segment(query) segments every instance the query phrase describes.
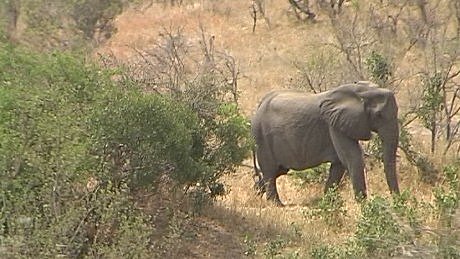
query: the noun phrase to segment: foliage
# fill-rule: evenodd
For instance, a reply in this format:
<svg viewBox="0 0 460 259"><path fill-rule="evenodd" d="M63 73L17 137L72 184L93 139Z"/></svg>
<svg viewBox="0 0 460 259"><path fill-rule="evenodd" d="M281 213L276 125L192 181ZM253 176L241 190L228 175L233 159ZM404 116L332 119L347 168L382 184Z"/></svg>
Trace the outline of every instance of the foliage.
<svg viewBox="0 0 460 259"><path fill-rule="evenodd" d="M246 156L253 145L249 130L249 124L246 118L240 115L240 111L237 106L238 94L237 84L239 71L236 63L233 57L223 52L219 52L213 48L213 38L208 39L205 31L201 27L201 40L196 43L186 37L179 27L176 31L166 30L151 50L139 51L139 60L130 64L124 64L127 69L127 77L131 78L145 90L155 92L168 97L175 102L183 104L194 112L198 117L198 125L195 130L194 141L194 152L199 158L206 170L200 178L202 183L216 183L217 179L224 173L233 172L238 164L231 161L242 161ZM212 195L223 194L222 184L207 184L210 188ZM107 61L116 62L109 57L105 57Z"/></svg>
<svg viewBox="0 0 460 259"><path fill-rule="evenodd" d="M277 255L280 254L280 250L284 248L287 244L287 242L279 235L277 235L274 239L268 242L265 246L264 255L268 258L273 258Z"/></svg>
<svg viewBox="0 0 460 259"><path fill-rule="evenodd" d="M127 181L135 186L144 185L149 185L160 176L162 172L167 172L169 177L181 183L188 183L200 179L200 174L206 172L206 168L200 164L199 155L195 150L200 143L196 143L198 123L197 117L189 110L177 103L155 94L145 94L136 91L127 93L120 92L104 100L91 121L91 125L94 129L95 134L93 135L94 151L101 159L104 166L111 172L111 176L117 176L117 181Z"/></svg>
<svg viewBox="0 0 460 259"><path fill-rule="evenodd" d="M29 0L16 0L14 1L3 1L0 5L1 15L6 18L0 20L0 30L4 30L10 37L8 38L25 42L29 45L41 49L70 49L85 47L91 42L98 43L109 38L115 31L113 24L115 17L121 13L128 4L139 2L136 0L117 0L113 1L103 0L77 0L65 1L53 0L49 1Z"/></svg>
<svg viewBox="0 0 460 259"><path fill-rule="evenodd" d="M115 17L123 11L124 5L127 3L134 1L128 1L118 0L114 1L100 0L85 0L83 1L76 1L72 7L71 14L76 26L83 34L86 39L93 39L98 31L99 29L104 35L100 35L104 38L109 38L115 29L111 23Z"/></svg>
<svg viewBox="0 0 460 259"><path fill-rule="evenodd" d="M140 190L156 194L155 190L157 182L170 179L175 186L200 186L204 194L212 196L223 194L223 185L218 181L221 174L231 171L246 156L250 143L247 123L234 104L216 102L215 116L208 119L205 125L197 111L171 97L157 94L145 94L128 78L120 76L120 71L102 69L70 54L56 52L50 55L34 53L0 42L0 144L1 196L0 227L1 252L6 256L38 257L143 257L153 253L151 235L153 229L149 217L138 207L135 195Z"/></svg>
<svg viewBox="0 0 460 259"><path fill-rule="evenodd" d="M376 252L378 249L382 254L382 252L387 255L391 255L394 251L397 245L399 245L404 239L401 229L391 211L391 208L386 200L380 197L374 197L374 198L363 204L361 210L361 217L358 223L355 235L356 242L361 246L365 248L368 253Z"/></svg>
<svg viewBox="0 0 460 259"><path fill-rule="evenodd" d="M324 183L328 176L329 172L330 163L324 163L320 165L319 166L299 171L295 170L290 170L289 175L293 177L294 179L298 179L300 181L300 185L303 186L310 184L320 183Z"/></svg>
<svg viewBox="0 0 460 259"><path fill-rule="evenodd" d="M458 248L458 231L454 231L454 219L459 215L456 215L459 205L460 189L459 175L460 167L460 163L457 162L453 164L446 165L443 170L443 175L446 186L440 186L434 190L435 204L439 221L439 227L440 233L436 241L438 248L439 256L446 258L454 258L460 256L460 251Z"/></svg>
<svg viewBox="0 0 460 259"><path fill-rule="evenodd" d="M445 166L443 170L444 181L448 185L445 187L440 186L434 190L435 202L437 208L441 216L445 216L450 217L446 223L450 227L453 215L455 211L459 206L460 196L459 197L460 192L459 177L460 165L458 162L455 164L450 164Z"/></svg>
<svg viewBox="0 0 460 259"><path fill-rule="evenodd" d="M364 201L361 205L361 214L354 235L342 244L334 245L321 245L313 247L311 254L313 258L355 258L368 257L371 255L377 255L386 257L394 255L398 246L405 241L406 237L393 214L390 204L384 199L380 197L375 197L368 201Z"/></svg>
<svg viewBox="0 0 460 259"><path fill-rule="evenodd" d="M1 220L4 226L1 233L2 238L12 243L7 251L24 256L36 256L53 257L61 254L76 255L84 252L86 248L85 239L87 234L83 228L94 204L86 204L87 191L84 186L91 175L96 175L97 158L90 153L90 133L86 127L88 116L92 111L94 102L98 99L98 93L111 87L108 74L90 65L84 65L84 61L65 54L39 55L3 44L0 48L1 86L1 98L0 117L5 119L1 121L2 142L0 148L2 179L2 186L1 190L2 202ZM17 218L23 218L27 224L18 224Z"/></svg>
<svg viewBox="0 0 460 259"><path fill-rule="evenodd" d="M338 258L342 259L351 258L365 258L366 254L365 250L355 242L350 241L346 243L341 245L324 245L314 246L310 253L311 257L317 259L334 259Z"/></svg>
<svg viewBox="0 0 460 259"><path fill-rule="evenodd" d="M423 215L421 211L424 206L413 196L411 194L408 190L404 190L398 195L394 195L392 207L395 212L401 217L407 219L409 226L413 229L416 234L420 234L420 229L422 225L422 217Z"/></svg>
<svg viewBox="0 0 460 259"><path fill-rule="evenodd" d="M390 62L381 54L375 51L371 51L370 55L366 58L365 63L371 79L379 85L382 86L386 86L388 85L388 81L392 75L392 70Z"/></svg>
<svg viewBox="0 0 460 259"><path fill-rule="evenodd" d="M423 79L423 94L421 100L421 104L419 108L418 106L417 113L418 117L420 118L424 126L431 131L432 138L431 139L431 152L434 152L435 148L435 140L437 133L440 113L442 109L443 100L442 89L442 81L441 74L437 73L432 76L428 76Z"/></svg>
<svg viewBox="0 0 460 259"><path fill-rule="evenodd" d="M243 241L245 248L244 255L249 256L254 256L256 253L256 244L254 240L253 239L250 234L245 234Z"/></svg>
<svg viewBox="0 0 460 259"><path fill-rule="evenodd" d="M318 217L323 219L327 225L331 226L340 227L342 226L345 216L346 218L347 212L344 207L345 203L343 199L340 195L337 190L337 185L333 188L328 190L325 194L320 200L313 210L309 210L306 216L311 218Z"/></svg>
<svg viewBox="0 0 460 259"><path fill-rule="evenodd" d="M130 194L131 190L126 184L122 184L118 187L110 183L106 185L102 185L86 196L85 205L85 213L80 216L81 220L77 221L81 226L75 233L75 247L81 246L78 256L87 255L93 257L112 257L144 258L146 254L152 253L151 248L154 241L150 237L155 230L150 221L150 217L137 208L131 199ZM66 251L60 252L65 255Z"/></svg>

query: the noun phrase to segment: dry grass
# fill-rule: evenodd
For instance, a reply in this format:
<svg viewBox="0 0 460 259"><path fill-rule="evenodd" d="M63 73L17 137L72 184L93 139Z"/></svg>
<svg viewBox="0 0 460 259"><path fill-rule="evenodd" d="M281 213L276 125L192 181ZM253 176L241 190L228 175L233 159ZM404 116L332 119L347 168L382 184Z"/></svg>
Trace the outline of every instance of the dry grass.
<svg viewBox="0 0 460 259"><path fill-rule="evenodd" d="M184 28L184 33L191 37L199 37L199 27L201 23L209 35L215 35L216 49L224 50L237 59L242 73L238 84L241 92L240 105L247 115L251 114L262 95L270 90L287 87L297 72L292 62L297 59L305 58L326 42L333 41L329 21L325 13L319 12L317 22L312 24L298 23L293 16L288 14L288 1L267 0L267 16L271 19L271 26L270 30L263 20L259 20L255 33L252 33L252 21L249 1L237 0L208 1L203 0L191 0L182 6L168 7L158 4L154 4L147 8L134 9L124 12L117 20L118 33L97 51L103 53L111 52L120 59L127 60L134 58L133 48L142 49L151 47L164 29ZM311 247L319 243L338 243L343 241L354 232L357 219L360 213L360 207L354 200L350 182L346 179L340 189L340 193L344 200L348 216L341 228L329 227L323 220L306 218L303 212L312 208L314 203L323 195L323 185L319 184L301 188L291 177L285 176L279 178L278 182L281 199L288 205L284 208L274 207L263 199L255 196L253 189L252 170L242 166L237 173L226 176L224 180L229 190L228 194L217 201L215 205L207 208L200 217L196 218L192 227L195 238L185 240L171 256L222 258L234 258L241 257L253 248L257 251L255 257L264 257L264 252L269 244L278 236L286 242L283 247L284 254L291 254L297 250L303 257L308 256ZM417 176L417 170L400 156L399 167L400 186L411 191L418 200L429 202L433 200L432 186L422 183ZM368 164L368 187L370 196L376 195L389 196L382 167L371 168ZM413 65L419 57L416 53L408 53L398 61L397 75L414 75L417 68ZM407 109L418 87L407 82L399 88L398 94L401 110ZM419 139L422 146L426 147L424 140ZM424 132L415 127L414 131ZM439 165L445 161L437 161Z"/></svg>

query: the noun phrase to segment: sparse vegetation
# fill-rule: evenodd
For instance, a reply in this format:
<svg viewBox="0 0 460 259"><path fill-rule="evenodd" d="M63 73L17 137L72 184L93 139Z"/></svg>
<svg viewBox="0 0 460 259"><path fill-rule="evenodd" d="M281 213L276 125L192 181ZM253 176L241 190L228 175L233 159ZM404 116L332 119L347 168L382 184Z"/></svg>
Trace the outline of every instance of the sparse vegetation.
<svg viewBox="0 0 460 259"><path fill-rule="evenodd" d="M340 195L337 190L337 186L332 189L328 190L322 198L321 198L313 209L306 212L307 218L315 218L319 217L319 218L323 219L326 225L339 228L343 226L344 219L347 214L346 210L344 207L345 204L344 201Z"/></svg>
<svg viewBox="0 0 460 259"><path fill-rule="evenodd" d="M187 257L322 258L412 257L423 258L456 258L460 256L459 226L460 84L459 60L460 6L457 0L403 1L210 1L52 1L8 0L0 4L0 258L52 257L91 257L116 258ZM348 176L333 192L323 194L324 182L328 174L328 164L279 177L279 185L288 207L274 207L254 195L251 169L237 165L251 163L247 152L251 146L248 119L263 94L274 88L292 87L312 92L321 92L343 83L367 79L395 91L399 106L400 122L400 140L397 160L402 194L389 196L382 171L380 142L376 137L366 144L367 180L371 192L367 201L355 202Z"/></svg>

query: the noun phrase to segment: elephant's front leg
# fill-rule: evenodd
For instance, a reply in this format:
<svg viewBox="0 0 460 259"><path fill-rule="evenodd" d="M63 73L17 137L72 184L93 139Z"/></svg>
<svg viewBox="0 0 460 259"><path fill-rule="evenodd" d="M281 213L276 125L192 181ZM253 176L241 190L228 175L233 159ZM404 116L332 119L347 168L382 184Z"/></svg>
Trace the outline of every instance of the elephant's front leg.
<svg viewBox="0 0 460 259"><path fill-rule="evenodd" d="M276 183L276 177L272 177L274 178L271 178L264 180L266 188L266 194L267 200L274 202L276 206L284 206L281 201L278 194Z"/></svg>
<svg viewBox="0 0 460 259"><path fill-rule="evenodd" d="M332 162L329 171L329 176L326 182L325 190L324 191L325 193L332 188L337 187L342 179L346 169L345 168L340 161L336 161L338 162Z"/></svg>
<svg viewBox="0 0 460 259"><path fill-rule="evenodd" d="M358 141L350 138L341 132L332 128L330 128L331 139L335 148L337 154L339 158L343 165L347 168L350 175L353 187L355 193L355 197L358 199L366 198L366 185L364 173L364 167L363 152L361 147Z"/></svg>

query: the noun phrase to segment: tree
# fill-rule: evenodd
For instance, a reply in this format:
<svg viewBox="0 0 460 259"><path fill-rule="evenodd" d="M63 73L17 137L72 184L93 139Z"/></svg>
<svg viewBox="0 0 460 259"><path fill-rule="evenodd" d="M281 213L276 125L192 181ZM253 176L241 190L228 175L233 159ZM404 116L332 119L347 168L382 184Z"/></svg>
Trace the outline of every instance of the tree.
<svg viewBox="0 0 460 259"><path fill-rule="evenodd" d="M110 1L106 0L86 1L73 0L69 1L63 1L53 0L49 1L35 0L8 0L0 4L1 8L5 17L2 28L6 33L9 40L22 42L40 49L50 49L54 48L67 49L86 47L85 42L89 41L93 44L97 44L109 38L114 33L113 19L129 4L135 0L122 0ZM24 29L18 31L18 22Z"/></svg>

